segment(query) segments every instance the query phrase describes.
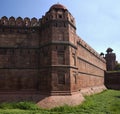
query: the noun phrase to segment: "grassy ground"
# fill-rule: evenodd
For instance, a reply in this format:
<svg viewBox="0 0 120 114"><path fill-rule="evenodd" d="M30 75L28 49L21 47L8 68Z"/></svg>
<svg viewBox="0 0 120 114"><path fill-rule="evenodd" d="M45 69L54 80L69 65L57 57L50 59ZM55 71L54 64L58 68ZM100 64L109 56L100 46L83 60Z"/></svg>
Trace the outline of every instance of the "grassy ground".
<svg viewBox="0 0 120 114"><path fill-rule="evenodd" d="M87 97L86 96L86 101L81 105L74 107L65 106L51 109L52 110L46 110L38 108L34 103L27 102L11 103L10 104L6 103L0 104L0 114L120 114L120 91L111 90L107 90L99 94L94 95Z"/></svg>

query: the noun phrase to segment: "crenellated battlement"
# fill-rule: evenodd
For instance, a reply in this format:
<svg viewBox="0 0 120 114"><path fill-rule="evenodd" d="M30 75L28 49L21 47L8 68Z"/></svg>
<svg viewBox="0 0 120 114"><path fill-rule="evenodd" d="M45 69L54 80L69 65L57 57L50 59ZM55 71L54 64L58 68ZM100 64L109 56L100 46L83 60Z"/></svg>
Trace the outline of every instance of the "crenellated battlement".
<svg viewBox="0 0 120 114"><path fill-rule="evenodd" d="M27 100L35 102L40 106L44 108L52 108L56 106L60 106L65 104L70 105L79 105L83 98L82 94L91 94L99 92L105 89L104 84L104 73L106 69L106 62L102 56L101 56L90 46L76 34L76 26L74 17L71 14L66 8L66 7L58 3L51 6L48 12L44 15L38 19L34 17L30 19L29 17L22 18L21 16L16 18L12 16L8 18L8 17L4 16L0 18L0 80L0 102L6 102L10 101L14 102L23 100L25 101ZM58 101L57 103L53 101Z"/></svg>
<svg viewBox="0 0 120 114"><path fill-rule="evenodd" d="M3 26L16 27L33 27L40 26L40 21L36 18L34 17L31 19L27 17L23 18L19 17L16 18L12 16L9 18L5 16L3 16L0 20L0 25Z"/></svg>

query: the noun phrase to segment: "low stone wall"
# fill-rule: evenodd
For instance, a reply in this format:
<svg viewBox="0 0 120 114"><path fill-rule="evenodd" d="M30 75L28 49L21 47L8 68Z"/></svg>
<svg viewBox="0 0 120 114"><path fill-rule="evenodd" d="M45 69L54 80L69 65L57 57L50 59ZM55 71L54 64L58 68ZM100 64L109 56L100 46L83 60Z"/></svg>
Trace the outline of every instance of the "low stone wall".
<svg viewBox="0 0 120 114"><path fill-rule="evenodd" d="M105 75L105 86L109 89L115 89L120 90L120 71L116 72L111 72L113 71L109 72L106 72Z"/></svg>

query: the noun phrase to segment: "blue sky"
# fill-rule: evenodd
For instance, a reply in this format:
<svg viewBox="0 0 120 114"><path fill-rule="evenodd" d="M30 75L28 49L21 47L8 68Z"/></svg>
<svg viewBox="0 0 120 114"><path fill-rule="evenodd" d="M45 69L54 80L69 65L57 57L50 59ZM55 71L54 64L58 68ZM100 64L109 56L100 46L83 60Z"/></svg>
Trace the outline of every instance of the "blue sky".
<svg viewBox="0 0 120 114"><path fill-rule="evenodd" d="M12 16L16 17L20 16L24 18L24 17L28 17L32 18L33 17L40 18L49 10L50 6L58 2L62 4L67 7L67 8L72 14L75 17L77 30L77 34L84 40L99 53L102 52L106 53L105 52L108 47L110 47L113 49L117 56L117 59L120 63L120 28L120 0L0 0L0 17L5 16L9 17Z"/></svg>

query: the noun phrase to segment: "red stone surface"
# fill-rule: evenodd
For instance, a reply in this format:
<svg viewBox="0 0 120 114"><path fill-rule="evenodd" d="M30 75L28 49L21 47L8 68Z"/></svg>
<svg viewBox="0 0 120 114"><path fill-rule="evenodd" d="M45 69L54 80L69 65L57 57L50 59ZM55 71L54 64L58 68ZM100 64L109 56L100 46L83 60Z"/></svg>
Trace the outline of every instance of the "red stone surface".
<svg viewBox="0 0 120 114"><path fill-rule="evenodd" d="M105 75L105 86L109 89L115 89L120 90L120 72L119 71L117 72L106 72Z"/></svg>
<svg viewBox="0 0 120 114"><path fill-rule="evenodd" d="M16 20L13 16L8 19L7 17L2 17L0 20L0 79L1 77L0 84L0 100L1 102L4 96L4 100L8 101L13 98L13 100L21 100L21 98L24 100L30 99L34 101L34 100L38 98L37 96L46 96L49 98L43 97L43 101L41 101L41 97L38 101L37 99L39 105L42 106L41 102L53 101L58 101L58 104L55 103L55 106L64 105L60 103L60 99L62 99L63 103L68 104L77 104L82 101L83 97L82 97L77 101L73 95L74 92L78 92L86 88L91 88L95 87L101 90L99 87L104 85L104 73L106 69L106 63L104 59L91 47L87 43L77 36L76 32L75 19L67 9L66 11L64 6L58 6L54 5L51 7L60 7L56 10L54 8L48 12L39 20L35 18L30 19L28 18L23 19L19 16ZM24 96L25 91L28 92L29 96ZM47 104L49 105L44 107L54 106L51 104ZM10 97L8 98L6 93L8 93ZM79 94L75 96L78 98ZM52 97L56 95L58 97ZM19 91L20 97L18 94Z"/></svg>

